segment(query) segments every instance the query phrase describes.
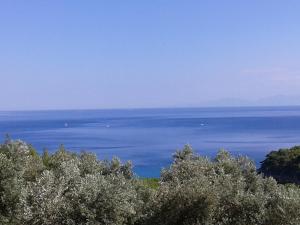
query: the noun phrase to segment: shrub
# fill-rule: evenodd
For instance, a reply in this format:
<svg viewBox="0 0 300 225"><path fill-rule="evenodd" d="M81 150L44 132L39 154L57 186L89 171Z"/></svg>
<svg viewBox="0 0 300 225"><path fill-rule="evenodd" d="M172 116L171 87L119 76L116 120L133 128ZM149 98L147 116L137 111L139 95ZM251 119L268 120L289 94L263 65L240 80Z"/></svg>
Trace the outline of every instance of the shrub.
<svg viewBox="0 0 300 225"><path fill-rule="evenodd" d="M171 225L240 225L244 224L251 225L279 225L288 224L292 225L300 224L300 192L298 187L287 187L277 184L275 180L271 178L264 178L256 173L255 165L252 161L245 157L232 157L227 151L220 151L216 158L212 160L196 155L188 145L181 151L177 152L174 156L174 161L170 168L163 170L161 178L161 184L156 194L155 199L149 209L151 212L148 217L144 220L144 224Z"/></svg>
<svg viewBox="0 0 300 225"><path fill-rule="evenodd" d="M94 154L86 153L76 154L68 151L62 146L52 155L45 151L43 155L39 156L32 147L21 141L9 141L0 146L0 224L48 225L53 224L113 224L117 225L128 224L133 224L141 215L143 203L142 198L147 199L140 195L150 195L146 190L141 191L142 185L134 178L131 163L122 164L120 160L115 158L111 161L104 161L98 160Z"/></svg>
<svg viewBox="0 0 300 225"><path fill-rule="evenodd" d="M298 186L292 185L280 185L272 178L265 178L256 172L255 164L246 157L233 157L227 152L223 150L212 160L195 154L190 146L185 146L182 150L175 153L173 162L169 168L163 170L160 179L140 179L133 175L131 163L122 164L120 160L115 158L110 161L98 160L94 154L84 152L79 154L69 152L62 145L56 153L50 154L46 151L41 156L29 145L21 141L9 141L0 146L0 224L7 225L21 224L28 225L157 225L300 225L300 191Z"/></svg>
<svg viewBox="0 0 300 225"><path fill-rule="evenodd" d="M266 158L262 163L260 170L260 172L264 174L266 176L271 176L275 178L278 182L283 183L295 183L300 184L300 146L296 146L289 149L280 149L277 151L273 151L269 153L266 157Z"/></svg>

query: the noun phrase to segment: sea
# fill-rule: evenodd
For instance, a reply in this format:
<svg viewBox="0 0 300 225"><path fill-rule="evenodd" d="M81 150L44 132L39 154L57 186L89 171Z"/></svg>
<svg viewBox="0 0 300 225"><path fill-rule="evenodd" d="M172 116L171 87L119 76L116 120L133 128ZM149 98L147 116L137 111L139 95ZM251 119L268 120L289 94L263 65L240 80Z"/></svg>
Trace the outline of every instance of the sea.
<svg viewBox="0 0 300 225"><path fill-rule="evenodd" d="M225 149L234 155L245 155L251 158L259 168L261 162L270 151L300 145L300 107L292 106L286 107L227 107L193 108L134 109L90 110L30 111L0 111L0 141L4 141L6 133L13 139L20 139L33 145L40 153L47 149L52 152L58 149L62 143L68 150L76 152L87 151L95 153L99 159L110 159L117 156L124 162L128 160L132 161L136 175L140 177L159 177L162 168L168 168L172 162L172 156L176 150L182 149L185 144L191 145L197 154L213 158L220 149Z"/></svg>

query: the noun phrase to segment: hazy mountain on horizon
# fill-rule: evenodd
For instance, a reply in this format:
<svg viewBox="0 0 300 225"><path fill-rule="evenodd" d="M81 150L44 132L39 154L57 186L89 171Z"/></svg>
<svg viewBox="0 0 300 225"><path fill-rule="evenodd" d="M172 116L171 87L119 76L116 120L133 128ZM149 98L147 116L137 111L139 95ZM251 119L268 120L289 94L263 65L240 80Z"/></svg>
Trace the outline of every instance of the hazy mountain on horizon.
<svg viewBox="0 0 300 225"><path fill-rule="evenodd" d="M295 105L296 106L300 105L300 96L277 95L276 95L273 96L250 100L247 99L237 98L223 98L215 100L205 102L200 105L205 106L211 107L220 106L218 107L232 106L236 107L241 106L291 106Z"/></svg>

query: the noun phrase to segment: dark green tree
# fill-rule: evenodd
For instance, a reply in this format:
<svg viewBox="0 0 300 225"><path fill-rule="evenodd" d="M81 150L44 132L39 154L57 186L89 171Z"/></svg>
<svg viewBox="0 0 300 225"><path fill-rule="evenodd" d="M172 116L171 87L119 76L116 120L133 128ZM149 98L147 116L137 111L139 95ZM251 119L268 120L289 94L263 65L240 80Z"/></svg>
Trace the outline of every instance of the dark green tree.
<svg viewBox="0 0 300 225"><path fill-rule="evenodd" d="M277 151L273 151L271 152L267 155L265 160L261 162L261 167L259 171L265 175L266 176L271 176L275 178L278 182L283 183L293 183L300 184L300 146L296 146L288 149L280 149Z"/></svg>

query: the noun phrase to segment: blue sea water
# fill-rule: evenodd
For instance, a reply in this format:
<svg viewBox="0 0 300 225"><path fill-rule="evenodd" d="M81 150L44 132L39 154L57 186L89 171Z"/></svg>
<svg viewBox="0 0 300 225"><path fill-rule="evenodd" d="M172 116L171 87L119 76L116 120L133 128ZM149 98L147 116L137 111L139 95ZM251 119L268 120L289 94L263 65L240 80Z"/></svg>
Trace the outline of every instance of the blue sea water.
<svg viewBox="0 0 300 225"><path fill-rule="evenodd" d="M114 156L133 162L135 172L140 176L149 177L158 176L162 167L167 167L172 161L172 154L186 144L192 145L196 152L202 155L213 157L221 147L228 150L235 155L240 154L250 156L258 166L268 152L281 148L289 147L300 144L300 107L243 107L241 108L191 108L147 109L91 110L43 111L22 111L0 112L0 134L2 140L8 134L14 139L21 139L32 144L41 153L45 147L50 151L56 150L62 143L67 149L78 152L84 150L95 152L100 159L110 159Z"/></svg>

